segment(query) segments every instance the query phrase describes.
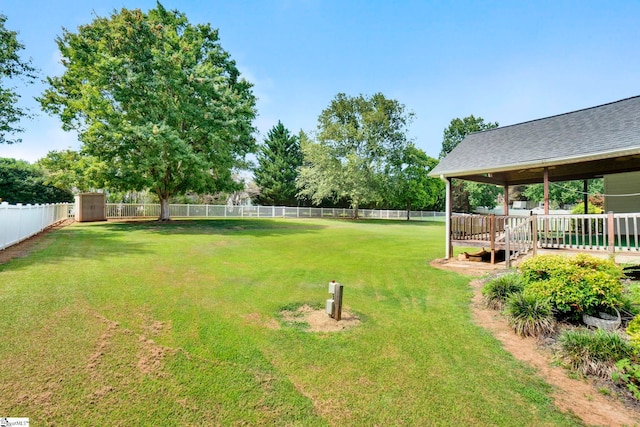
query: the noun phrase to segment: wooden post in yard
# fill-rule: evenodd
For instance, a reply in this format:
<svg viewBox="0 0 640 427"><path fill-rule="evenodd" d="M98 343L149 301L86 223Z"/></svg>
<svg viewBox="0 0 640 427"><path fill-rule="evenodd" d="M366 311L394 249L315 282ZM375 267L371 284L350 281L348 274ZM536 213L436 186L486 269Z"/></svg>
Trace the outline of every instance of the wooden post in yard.
<svg viewBox="0 0 640 427"><path fill-rule="evenodd" d="M334 298L334 307L333 318L337 321L341 320L342 303L343 289L343 285L336 283L335 287Z"/></svg>

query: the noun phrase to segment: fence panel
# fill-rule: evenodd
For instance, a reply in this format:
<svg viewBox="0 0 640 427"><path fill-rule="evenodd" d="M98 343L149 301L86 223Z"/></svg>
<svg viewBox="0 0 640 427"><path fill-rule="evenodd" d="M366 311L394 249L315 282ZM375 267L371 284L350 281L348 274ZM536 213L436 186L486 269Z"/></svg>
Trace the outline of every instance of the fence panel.
<svg viewBox="0 0 640 427"><path fill-rule="evenodd" d="M30 237L42 231L46 228L68 218L69 204L65 203L61 204L33 205L9 205L6 201L0 204L0 250L4 249Z"/></svg>
<svg viewBox="0 0 640 427"><path fill-rule="evenodd" d="M349 218L354 216L354 210L349 208L288 207L282 206L241 206L219 205L170 204L170 213L172 217L216 218L223 217L233 217L283 218L287 217L302 218ZM141 204L107 203L107 218L112 219L121 218L156 217L160 216L160 204ZM407 220L407 210L382 210L360 209L359 216L363 218ZM445 221L445 212L423 211L410 211L410 220ZM70 216L73 211L73 204L70 210Z"/></svg>

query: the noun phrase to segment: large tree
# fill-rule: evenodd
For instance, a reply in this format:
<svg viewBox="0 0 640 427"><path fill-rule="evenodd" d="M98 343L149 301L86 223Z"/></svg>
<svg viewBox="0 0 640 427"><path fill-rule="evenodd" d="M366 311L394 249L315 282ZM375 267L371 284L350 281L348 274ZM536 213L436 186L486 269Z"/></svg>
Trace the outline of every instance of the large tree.
<svg viewBox="0 0 640 427"><path fill-rule="evenodd" d="M347 200L354 210L354 217L358 216L358 208L361 204L382 201L386 177L385 173L391 164L397 164L408 143L407 130L414 114L405 111L405 106L394 100L385 98L383 94L379 93L369 97L361 95L353 97L340 93L331 102L318 118L316 141L306 140L301 142L304 159L297 182L300 195L310 198L314 204L320 204L324 199Z"/></svg>
<svg viewBox="0 0 640 427"><path fill-rule="evenodd" d="M50 151L45 157L38 160L37 165L44 171L46 183L73 192L87 192L99 188L104 188L100 184L103 179L104 164L97 161L96 157L89 156L77 151L68 149L59 151Z"/></svg>
<svg viewBox="0 0 640 427"><path fill-rule="evenodd" d="M97 17L92 23L80 27L76 33L65 30L57 40L65 70L63 76L47 78L50 86L40 100L45 110L61 117L64 130L76 129L83 144L83 150L106 164L111 187L123 190L151 189L161 201L161 220L169 220L169 202L172 196L193 192L212 193L221 190L232 190L236 185L232 179L232 168L244 165L244 156L255 149L252 121L255 116L255 100L250 83L241 78L235 63L220 44L217 31L208 24L190 25L185 15L177 11L168 11L159 3L146 14L139 10L114 11L110 17Z"/></svg>
<svg viewBox="0 0 640 427"><path fill-rule="evenodd" d="M444 184L440 179L428 177L428 173L438 164L438 160L430 157L422 150L409 143L404 151L401 159L401 163L394 167L389 181L390 189L387 196L393 204L407 210L407 219L410 219L410 210L415 209L422 209L441 210L444 198Z"/></svg>
<svg viewBox="0 0 640 427"><path fill-rule="evenodd" d="M0 201L7 202L13 204L19 203L26 204L41 204L48 203L69 202L73 201L73 194L68 190L58 188L45 182L45 172L37 165L33 165L25 161L8 158L0 158Z"/></svg>
<svg viewBox="0 0 640 427"><path fill-rule="evenodd" d="M297 190L295 182L302 162L302 155L298 136L294 135L279 121L268 133L263 145L259 147L257 155L258 165L254 171L255 181L261 191L257 198L258 202L263 204L293 206L297 204Z"/></svg>
<svg viewBox="0 0 640 427"><path fill-rule="evenodd" d="M439 158L442 159L449 153L470 133L478 132L495 128L499 126L498 122L489 122L485 123L483 118L471 115L462 119L458 118L452 119L449 126L444 131L442 146Z"/></svg>
<svg viewBox="0 0 640 427"><path fill-rule="evenodd" d="M469 183L455 179L452 184L452 209L457 212L468 212L477 207L484 206L491 208L495 207L495 198L500 191L496 186L484 184ZM483 118L471 115L462 119L458 118L451 120L450 125L443 131L443 140L440 155L441 160L454 149L468 134L495 128L499 126L498 122L485 122Z"/></svg>
<svg viewBox="0 0 640 427"><path fill-rule="evenodd" d="M24 45L19 42L17 38L17 32L6 29L5 24L7 17L4 15L0 15L0 143L5 143L9 144L22 141L12 136L13 134L23 131L19 126L19 121L28 114L25 109L17 105L18 101L20 97L14 86L7 86L8 80L16 78L20 78L27 83L32 83L35 78L35 69L31 66L30 61L25 61L20 58L19 51L24 49Z"/></svg>

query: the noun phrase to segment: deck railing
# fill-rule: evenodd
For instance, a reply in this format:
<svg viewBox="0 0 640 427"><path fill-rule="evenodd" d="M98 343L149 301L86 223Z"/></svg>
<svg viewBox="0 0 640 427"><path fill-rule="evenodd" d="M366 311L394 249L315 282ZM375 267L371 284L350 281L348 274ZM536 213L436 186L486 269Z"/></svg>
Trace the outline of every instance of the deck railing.
<svg viewBox="0 0 640 427"><path fill-rule="evenodd" d="M537 215L538 243L541 248L550 248L607 251L611 253L618 252L640 252L640 213L623 213L617 214L609 213L607 214L585 215Z"/></svg>
<svg viewBox="0 0 640 427"><path fill-rule="evenodd" d="M505 227L509 227L513 228L521 224L530 222L530 217L522 216L476 215L456 214L451 218L452 239L459 241L489 241L493 239L495 242L503 240L504 236Z"/></svg>
<svg viewBox="0 0 640 427"><path fill-rule="evenodd" d="M532 249L538 248L552 249L550 248L615 252L640 252L640 213L609 213L592 215L542 215L520 216L470 215L454 215L451 219L451 236L453 244L489 247L493 250L498 247L502 248L513 255L526 253Z"/></svg>
<svg viewBox="0 0 640 427"><path fill-rule="evenodd" d="M516 259L520 256L526 254L530 251L536 249L536 243L532 237L536 234L536 230L534 218L525 216L526 220L525 220L511 227L509 226L505 227L505 260L508 269L512 260Z"/></svg>

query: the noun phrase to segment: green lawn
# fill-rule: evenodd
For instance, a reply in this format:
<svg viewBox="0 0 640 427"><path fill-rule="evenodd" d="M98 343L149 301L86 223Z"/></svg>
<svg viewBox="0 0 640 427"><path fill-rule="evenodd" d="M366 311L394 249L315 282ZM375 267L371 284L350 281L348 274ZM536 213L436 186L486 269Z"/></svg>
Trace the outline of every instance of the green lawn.
<svg viewBox="0 0 640 427"><path fill-rule="evenodd" d="M506 426L577 425L575 419L556 410L550 397L551 388L500 348L499 341L471 322L469 278L429 267L428 261L443 254L444 224L435 222L240 219L176 221L165 225L154 222L77 224L49 233L38 250L25 257L0 266L0 416L29 417L32 425L204 425L233 425L384 426L397 425ZM362 324L345 332L315 333L279 323L279 311L304 304L320 307L328 297L327 284L332 279L343 283L345 308L361 317Z"/></svg>

